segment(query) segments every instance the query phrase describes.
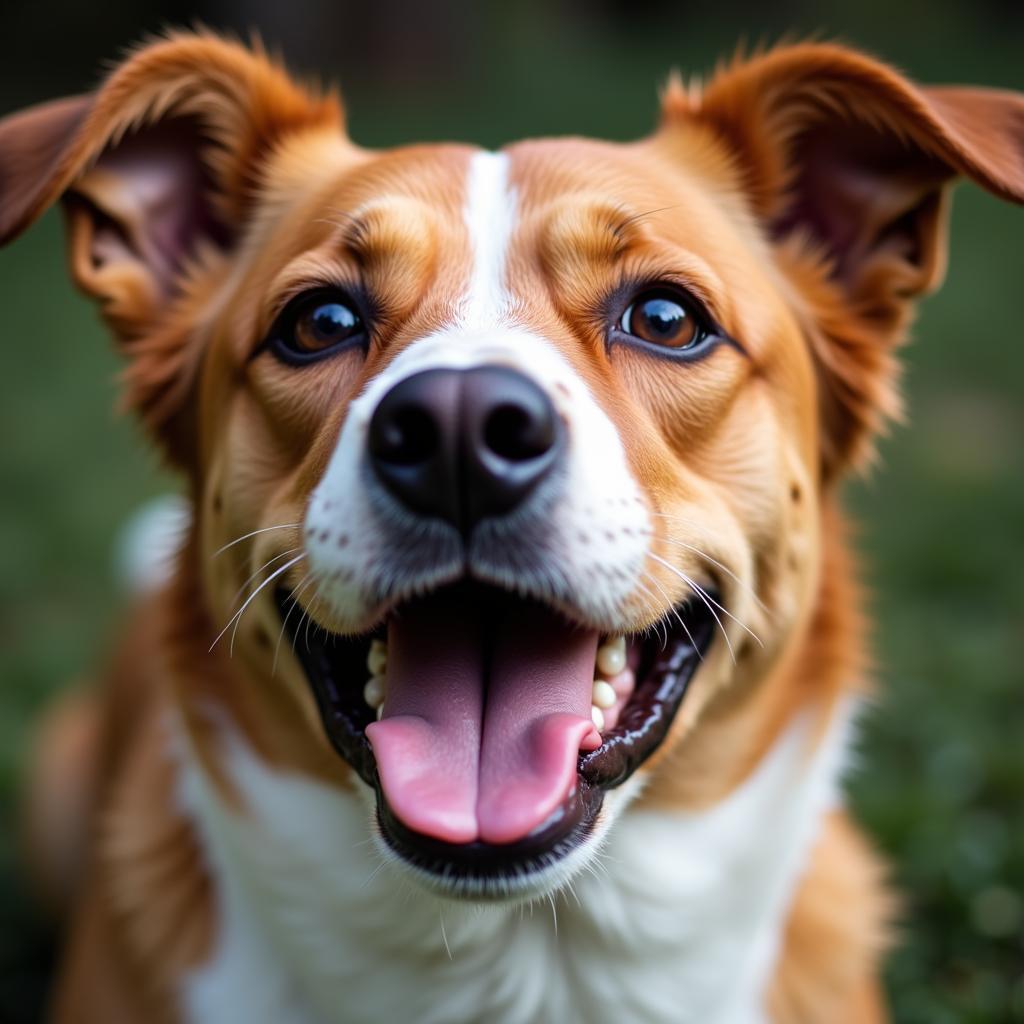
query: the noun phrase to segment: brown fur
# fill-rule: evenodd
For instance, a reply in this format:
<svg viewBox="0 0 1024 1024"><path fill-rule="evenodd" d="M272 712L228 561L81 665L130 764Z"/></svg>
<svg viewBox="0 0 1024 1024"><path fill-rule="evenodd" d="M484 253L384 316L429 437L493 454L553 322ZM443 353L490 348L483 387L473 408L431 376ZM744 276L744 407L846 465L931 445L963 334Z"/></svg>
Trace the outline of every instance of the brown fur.
<svg viewBox="0 0 1024 1024"><path fill-rule="evenodd" d="M45 734L38 801L78 800L87 867L73 901L70 944L54 1010L58 1021L174 1020L174 983L211 953L216 925L216 901L191 825L172 808L176 772L165 725L172 716L225 801L239 800L224 770L211 697L264 761L342 788L359 784L329 747L298 663L286 653L276 679L266 665L280 625L270 601L259 601L238 625L234 659L211 645L241 583L268 560L302 543L298 524L212 554L249 530L301 521L307 498L324 470L349 400L403 348L446 321L468 273L470 255L460 215L469 148L413 147L380 155L361 150L346 139L339 100L297 85L265 56L209 36L180 35L145 46L117 69L96 95L36 109L0 123L0 241L14 237L60 196L65 197L72 277L98 301L127 359L125 397L186 478L196 517L171 587L142 609L100 697ZM798 710L814 709L824 729L840 698L865 686L865 633L834 483L869 452L872 434L898 410L894 358L916 298L942 278L947 182L960 172L1007 199L1024 199L1024 100L981 90L920 89L875 61L839 47L797 45L721 69L703 91L670 87L655 136L626 146L576 140L526 142L508 149L521 208L507 267L519 319L557 344L617 426L657 521L653 553L693 574L706 568L685 549L697 544L749 586L727 584L727 603L766 641L737 643L737 664L700 673L665 744L648 764L647 806L696 809L719 800L742 782ZM883 1020L876 973L890 911L878 864L845 816L827 822L793 904L770 999L778 1022ZM597 304L622 279L682 279L742 346L672 373L603 344ZM363 363L348 354L297 377L257 349L277 309L312 283L363 281L380 307L379 333ZM650 625L682 594L681 580L653 559L647 569L658 590L634 594L632 627ZM40 807L34 854L56 891L60 865L44 847L69 841ZM59 785L73 762L82 762L78 795ZM168 226L150 186L179 213ZM340 625L314 603L307 610L328 628Z"/></svg>

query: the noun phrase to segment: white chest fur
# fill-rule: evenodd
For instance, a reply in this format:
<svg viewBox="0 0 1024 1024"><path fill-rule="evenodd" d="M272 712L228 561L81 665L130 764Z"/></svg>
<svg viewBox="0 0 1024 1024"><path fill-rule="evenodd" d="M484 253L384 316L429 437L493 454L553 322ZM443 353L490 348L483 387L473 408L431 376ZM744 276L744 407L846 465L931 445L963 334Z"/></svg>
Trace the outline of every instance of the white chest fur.
<svg viewBox="0 0 1024 1024"><path fill-rule="evenodd" d="M575 880L572 890L533 907L465 906L431 896L381 860L370 838L367 802L300 777L270 771L236 738L229 739L231 768L254 813L246 819L227 811L186 757L180 792L207 845L220 902L220 936L211 961L186 979L181 995L188 1019L205 1024L240 1021L256 1024L319 1024L408 1021L418 1024L542 1024L546 1022L751 1024L764 1019L760 1006L795 883L824 812L833 805L848 742L851 708L836 716L823 740L812 750L808 720L794 721L750 778L726 800L701 814L672 814L627 810L613 828L597 870Z"/></svg>

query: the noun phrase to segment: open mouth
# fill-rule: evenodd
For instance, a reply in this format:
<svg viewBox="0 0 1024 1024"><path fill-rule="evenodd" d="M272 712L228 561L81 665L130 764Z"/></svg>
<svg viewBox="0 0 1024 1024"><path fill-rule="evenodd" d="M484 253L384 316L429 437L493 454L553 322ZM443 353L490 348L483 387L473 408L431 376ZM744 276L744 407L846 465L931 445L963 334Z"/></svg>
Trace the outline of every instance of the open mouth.
<svg viewBox="0 0 1024 1024"><path fill-rule="evenodd" d="M672 610L657 627L641 635L612 637L579 627L543 604L477 583L461 582L403 604L372 634L351 638L316 629L299 631L293 596L281 590L276 597L290 639L312 687L327 734L334 747L376 793L380 833L394 852L444 889L482 895L508 891L556 863L588 840L606 792L622 784L660 745L711 642L715 620L710 604L697 597Z"/></svg>

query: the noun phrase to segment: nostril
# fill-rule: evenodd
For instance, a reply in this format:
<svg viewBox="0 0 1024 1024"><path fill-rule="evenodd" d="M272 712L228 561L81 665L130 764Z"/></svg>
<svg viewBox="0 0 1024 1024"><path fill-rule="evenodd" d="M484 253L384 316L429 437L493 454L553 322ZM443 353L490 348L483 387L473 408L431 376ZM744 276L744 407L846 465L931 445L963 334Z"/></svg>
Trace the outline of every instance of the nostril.
<svg viewBox="0 0 1024 1024"><path fill-rule="evenodd" d="M524 462L540 457L550 450L555 440L553 422L549 417L538 417L522 406L510 403L503 403L494 408L487 416L483 431L483 439L486 446L493 453L509 461Z"/></svg>
<svg viewBox="0 0 1024 1024"><path fill-rule="evenodd" d="M389 410L390 414L375 425L376 429L371 436L372 455L377 459L398 465L411 466L427 461L437 452L439 442L438 429L434 417L421 406L406 405Z"/></svg>

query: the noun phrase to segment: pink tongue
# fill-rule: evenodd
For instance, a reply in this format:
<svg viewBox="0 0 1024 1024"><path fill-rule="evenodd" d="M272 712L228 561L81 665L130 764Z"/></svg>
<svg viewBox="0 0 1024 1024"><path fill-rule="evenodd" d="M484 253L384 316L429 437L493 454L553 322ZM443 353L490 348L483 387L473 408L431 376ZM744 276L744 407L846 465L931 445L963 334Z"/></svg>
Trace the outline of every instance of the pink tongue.
<svg viewBox="0 0 1024 1024"><path fill-rule="evenodd" d="M486 659L482 609L467 591L445 593L416 604L391 620L388 637L387 698L382 719L367 727L384 794L392 811L410 830L451 843L510 843L525 837L555 811L575 785L578 751L595 749L602 742L589 717L598 634L574 629L541 607L510 602L490 642L490 657Z"/></svg>

